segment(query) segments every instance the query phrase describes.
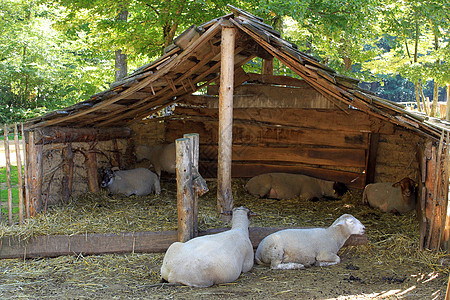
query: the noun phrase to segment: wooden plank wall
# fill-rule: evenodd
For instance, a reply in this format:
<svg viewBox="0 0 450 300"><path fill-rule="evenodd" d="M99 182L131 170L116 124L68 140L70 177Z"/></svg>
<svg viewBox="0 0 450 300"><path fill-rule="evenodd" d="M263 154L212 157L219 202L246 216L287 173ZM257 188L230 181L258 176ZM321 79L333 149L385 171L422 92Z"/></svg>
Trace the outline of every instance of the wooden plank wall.
<svg viewBox="0 0 450 300"><path fill-rule="evenodd" d="M361 190L365 185L366 172L372 173L369 180L375 182L384 182L397 181L407 176L417 181L420 168L416 152L423 146L424 140L415 133L354 109L346 107L337 108L319 94L297 79L278 76L264 76L264 84L244 84L235 88L234 104L241 102L233 111L233 153L232 176L246 178L269 172L280 172L301 173L328 180L339 180ZM136 144L152 144L172 142L186 133L200 133L200 172L204 177L215 178L217 170L218 108L217 86L209 86L207 95L192 95L182 98L171 117L165 117L163 121L147 120L133 125L133 139ZM255 82L258 75L253 74L250 81Z"/></svg>
<svg viewBox="0 0 450 300"><path fill-rule="evenodd" d="M365 184L365 171L367 163L369 146L369 134L373 132L389 134L393 134L393 127L378 119L369 117L360 111L348 108L344 111L335 107L315 92L304 86L298 88L251 84L245 84L235 89L235 100L240 104L234 106L233 141L233 154L232 177L249 177L268 172L282 172L301 173L329 180L338 180L356 188L363 188ZM205 96L188 96L176 108L172 117L166 120L165 142L173 141L184 133L195 132L200 134L200 171L204 177L215 177L217 169L218 115L216 89L213 85Z"/></svg>

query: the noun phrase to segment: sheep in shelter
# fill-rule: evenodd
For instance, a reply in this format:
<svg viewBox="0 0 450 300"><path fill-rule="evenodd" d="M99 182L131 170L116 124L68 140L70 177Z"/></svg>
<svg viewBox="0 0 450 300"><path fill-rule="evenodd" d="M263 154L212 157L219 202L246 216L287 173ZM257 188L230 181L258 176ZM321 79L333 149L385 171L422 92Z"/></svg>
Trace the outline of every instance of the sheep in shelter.
<svg viewBox="0 0 450 300"><path fill-rule="evenodd" d="M417 199L416 184L412 179L406 177L395 183L378 183L368 184L365 188L363 194L363 203L379 209L385 212L389 212L402 214L414 210L416 206Z"/></svg>
<svg viewBox="0 0 450 300"><path fill-rule="evenodd" d="M138 169L112 171L111 169L104 169L103 172L101 187L108 188L111 194L124 194L125 196L129 196L133 194L140 196L144 196L154 192L159 195L161 191L159 177L151 171L145 168L136 168Z"/></svg>
<svg viewBox="0 0 450 300"><path fill-rule="evenodd" d="M159 178L162 170L163 171L173 174L177 173L176 172L176 147L175 143L148 146L144 145L140 145L136 147L136 157L138 162L147 159L153 166Z"/></svg>
<svg viewBox="0 0 450 300"><path fill-rule="evenodd" d="M344 244L347 239L353 234L364 234L365 226L353 216L348 214L340 216L329 228L291 229L282 230L269 235L263 239L256 250L255 259L257 264L269 265L273 269L303 269L312 265L321 266L328 266L336 264L340 262L340 257L336 254Z"/></svg>
<svg viewBox="0 0 450 300"><path fill-rule="evenodd" d="M180 283L186 285L197 287L206 287L216 284L231 282L237 279L242 272L248 272L253 267L254 259L253 247L249 237L249 230L248 232L250 210L243 207L233 208L232 217L232 228L227 231L211 235L197 237L184 243L176 242L169 247L165 255L161 269L161 276L163 280L173 283Z"/></svg>
<svg viewBox="0 0 450 300"><path fill-rule="evenodd" d="M265 197L275 199L290 199L299 196L302 198L309 200L316 201L321 198L327 197L336 198L345 194L348 190L345 184L337 182L327 181L299 174L281 173L267 173L250 178L245 187L248 192L253 195L261 198Z"/></svg>

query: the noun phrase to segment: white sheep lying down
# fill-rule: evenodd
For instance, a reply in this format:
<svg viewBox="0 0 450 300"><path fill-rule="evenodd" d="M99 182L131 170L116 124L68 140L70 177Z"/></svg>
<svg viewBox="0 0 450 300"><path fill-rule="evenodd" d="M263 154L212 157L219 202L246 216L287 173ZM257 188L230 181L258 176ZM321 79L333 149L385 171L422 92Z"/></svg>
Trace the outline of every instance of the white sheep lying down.
<svg viewBox="0 0 450 300"><path fill-rule="evenodd" d="M344 244L347 239L353 234L363 234L365 230L364 224L351 215L345 214L340 217L328 228L294 229L282 230L269 235L263 239L256 250L255 259L256 263L265 265L269 265L273 269L303 269L312 265L323 266L333 265L339 263L340 259L337 253Z"/></svg>
<svg viewBox="0 0 450 300"><path fill-rule="evenodd" d="M248 272L253 267L254 259L253 247L249 237L248 227L249 223L248 217L250 210L243 207L233 209L231 230L211 235L197 237L184 243L176 242L169 247L165 255L161 269L161 275L162 279L172 283L180 283L186 285L197 287L206 287L216 284L231 282L237 279L242 272Z"/></svg>
<svg viewBox="0 0 450 300"><path fill-rule="evenodd" d="M145 145L141 145L136 147L136 157L138 162L143 160L148 159L153 166L158 177L162 176L161 175L161 171L165 171L172 174L176 174L176 146L174 142L169 144L161 144L149 146Z"/></svg>

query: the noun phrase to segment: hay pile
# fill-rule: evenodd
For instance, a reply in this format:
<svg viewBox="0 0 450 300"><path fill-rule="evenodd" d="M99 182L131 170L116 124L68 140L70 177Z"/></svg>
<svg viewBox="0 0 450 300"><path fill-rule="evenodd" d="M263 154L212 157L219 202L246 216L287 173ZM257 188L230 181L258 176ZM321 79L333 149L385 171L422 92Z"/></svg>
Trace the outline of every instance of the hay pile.
<svg viewBox="0 0 450 300"><path fill-rule="evenodd" d="M414 212L400 216L384 213L361 204L361 191L349 191L342 200L310 202L300 199L283 200L257 199L245 192L244 187L246 180L236 179L233 183L234 206L247 206L259 215L251 220L252 227L275 227L308 226L325 227L330 225L336 218L345 213L350 213L360 220L366 227L370 245L357 247L350 247L342 250L356 255L360 252L369 253L381 261L390 261L400 263L409 260L414 263L420 262L432 266L435 270L448 271L446 266L440 266L440 260L445 254L418 250L419 227ZM38 235L105 233L176 230L177 226L176 185L173 181L161 183L163 188L161 195L152 195L145 197L134 196L130 197L108 196L106 192L85 195L73 200L69 203L52 208L33 219L27 220L24 225L0 226L0 236L19 236L23 241ZM229 226L219 220L216 211L216 181L208 181L210 192L199 199L199 230Z"/></svg>

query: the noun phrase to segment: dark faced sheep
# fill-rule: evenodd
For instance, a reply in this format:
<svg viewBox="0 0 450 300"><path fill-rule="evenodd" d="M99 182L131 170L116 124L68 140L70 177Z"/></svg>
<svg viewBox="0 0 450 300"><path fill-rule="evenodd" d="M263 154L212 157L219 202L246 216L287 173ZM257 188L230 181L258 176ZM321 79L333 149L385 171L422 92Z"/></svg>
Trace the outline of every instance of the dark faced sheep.
<svg viewBox="0 0 450 300"><path fill-rule="evenodd" d="M104 188L108 188L111 194L123 194L127 196L133 195L144 196L154 192L159 195L161 191L159 178L156 174L145 168L137 168L137 169L113 171L110 169L103 169L102 184L100 185Z"/></svg>
<svg viewBox="0 0 450 300"><path fill-rule="evenodd" d="M378 183L368 184L365 188L363 194L363 203L379 209L385 212L387 212L403 214L415 209L417 196L416 193L416 183L411 179L407 177L395 183Z"/></svg>

